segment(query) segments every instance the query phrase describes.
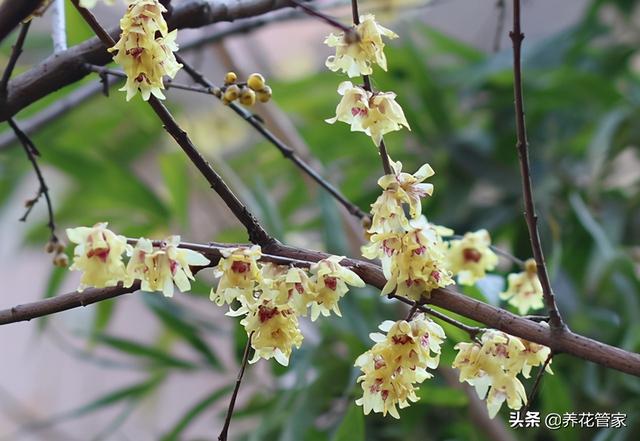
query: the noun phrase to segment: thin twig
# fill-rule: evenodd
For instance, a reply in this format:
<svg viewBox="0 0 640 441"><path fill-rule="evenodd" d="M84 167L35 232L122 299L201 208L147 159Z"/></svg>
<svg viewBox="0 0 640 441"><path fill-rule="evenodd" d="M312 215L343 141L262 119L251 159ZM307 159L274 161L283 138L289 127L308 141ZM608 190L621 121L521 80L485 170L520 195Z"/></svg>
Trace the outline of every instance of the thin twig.
<svg viewBox="0 0 640 441"><path fill-rule="evenodd" d="M65 12L65 0L53 0L52 17L52 36L54 53L56 53L67 50L66 23Z"/></svg>
<svg viewBox="0 0 640 441"><path fill-rule="evenodd" d="M318 18L323 21L334 27L338 28L347 34L355 34L354 29L345 25L323 13L307 5L296 0L287 0L292 4L301 9L307 14L314 17Z"/></svg>
<svg viewBox="0 0 640 441"><path fill-rule="evenodd" d="M548 355L544 363L540 368L537 373L535 380L529 395L525 404L521 412L522 415L526 415L527 412L531 405L532 401L535 397L539 388L543 375L552 359L554 354L552 350Z"/></svg>
<svg viewBox="0 0 640 441"><path fill-rule="evenodd" d="M174 139L216 192L223 200L236 217L245 227L251 242L265 246L277 243L264 229L250 211L236 196L218 174L198 151L186 133L177 123L166 107L155 97L151 96L148 102L157 115L163 123L165 129ZM107 47L113 47L116 43L99 23L91 12L79 5L78 0L71 1L84 19Z"/></svg>
<svg viewBox="0 0 640 441"><path fill-rule="evenodd" d="M274 135L271 131L267 129L255 115L235 103L230 103L229 106L232 110L249 124L282 153L283 156L290 160L330 194L351 214L360 220L369 216L356 205L348 200L341 192L325 179L306 162L290 147ZM180 56L176 54L176 59L182 64L185 70L196 82L211 90L217 86L209 80L201 73L194 68Z"/></svg>
<svg viewBox="0 0 640 441"><path fill-rule="evenodd" d="M228 431L233 413L237 397L241 383L248 361L253 333L251 333L248 338L244 351L240 369L237 376L235 386L230 400L223 427L218 438L219 441L226 441L227 439Z"/></svg>
<svg viewBox="0 0 640 441"><path fill-rule="evenodd" d="M483 328L476 327L467 325L425 305L421 302L417 302L407 298L395 294L391 294L387 297L398 300L401 302L412 306L412 311L419 310L439 319L456 327L468 333L473 340L479 333L484 332Z"/></svg>
<svg viewBox="0 0 640 441"><path fill-rule="evenodd" d="M521 31L520 18L520 0L514 0L513 7L513 29L509 34L513 44L514 100L516 119L517 142L516 147L519 155L524 205L525 210L524 214L527 225L531 243L533 255L537 265L537 270L543 290L543 296L550 318L550 327L555 330L561 330L566 327L558 310L546 267L544 255L541 244L537 223L538 219L535 209L530 166L523 99L522 86L521 57L521 48L524 35Z"/></svg>
<svg viewBox="0 0 640 441"><path fill-rule="evenodd" d="M37 176L39 183L39 188L35 197L27 202L27 209L20 221L25 222L32 209L42 195L44 195L47 206L49 220L47 225L50 230L50 236L51 242L59 242L55 232L55 227L54 214L48 188L46 182L36 159L39 154L38 150L29 138L17 125L13 119L9 119L8 123L21 143L28 158Z"/></svg>
<svg viewBox="0 0 640 441"><path fill-rule="evenodd" d="M390 164L386 146L383 138L378 146L379 153L381 158L383 169L386 175L392 174L392 169ZM352 17L354 25L356 26L360 24L360 18L358 8L358 4L357 0L351 0L352 10ZM369 75L363 75L362 77L364 85L364 89L374 94L374 92Z"/></svg>
<svg viewBox="0 0 640 441"><path fill-rule="evenodd" d="M32 21L30 20L22 24L20 31L15 44L13 45L11 54L1 80L0 81L0 98L6 97L7 93L7 85L18 59L21 55L24 43Z"/></svg>

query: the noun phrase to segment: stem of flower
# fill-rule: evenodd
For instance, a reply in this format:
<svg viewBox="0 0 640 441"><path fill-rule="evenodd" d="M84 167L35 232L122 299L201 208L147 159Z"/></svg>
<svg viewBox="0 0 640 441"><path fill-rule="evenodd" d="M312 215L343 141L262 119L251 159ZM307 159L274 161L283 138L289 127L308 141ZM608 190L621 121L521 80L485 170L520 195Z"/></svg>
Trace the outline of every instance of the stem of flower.
<svg viewBox="0 0 640 441"><path fill-rule="evenodd" d="M230 400L223 428L218 438L218 441L227 441L228 431L233 413L237 397L242 380L248 361L253 333L251 333L248 338L244 351L240 369L236 379L235 387Z"/></svg>

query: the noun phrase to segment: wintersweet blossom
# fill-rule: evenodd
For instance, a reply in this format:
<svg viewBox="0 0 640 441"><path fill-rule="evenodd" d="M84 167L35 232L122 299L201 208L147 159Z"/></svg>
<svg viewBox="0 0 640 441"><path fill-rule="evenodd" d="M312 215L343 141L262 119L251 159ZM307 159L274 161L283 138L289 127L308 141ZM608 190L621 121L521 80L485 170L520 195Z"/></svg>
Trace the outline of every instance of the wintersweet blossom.
<svg viewBox="0 0 640 441"><path fill-rule="evenodd" d="M525 272L509 274L507 280L508 284L507 291L500 293L500 298L508 301L508 303L518 309L519 314L524 315L529 311L539 309L544 306L543 299L543 290L537 274L537 267L534 259L528 259L525 263Z"/></svg>
<svg viewBox="0 0 640 441"><path fill-rule="evenodd" d="M422 182L435 174L435 173L429 164L424 164L413 174L402 172L402 163L399 161L390 161L393 173L381 177L378 181L379 186L386 191L391 191L395 196L398 201L408 204L411 218L416 218L422 213L421 203L421 199L427 196L431 196L433 192L433 184Z"/></svg>
<svg viewBox="0 0 640 441"><path fill-rule="evenodd" d="M412 230L402 235L402 243L398 252L389 259L382 261L385 274L388 280L380 294L385 295L394 291L398 295L418 300L424 295L428 295L433 289L444 287L453 283L451 272L447 268L445 259L446 253L446 245L436 228L428 223L423 216L410 222Z"/></svg>
<svg viewBox="0 0 640 441"><path fill-rule="evenodd" d="M262 281L261 271L257 263L262 254L260 246L255 245L249 248L233 248L222 250L221 252L223 256L214 270L214 276L220 280L216 289L212 289L210 293L210 299L220 306L224 304L230 304L235 300L239 300L246 303L250 303L254 301L254 291L256 284Z"/></svg>
<svg viewBox="0 0 640 441"><path fill-rule="evenodd" d="M544 346L529 342L496 330L487 330L482 335L479 342L467 343L458 343L455 347L458 352L452 366L460 370L459 380L470 384L475 387L478 396L483 400L486 396L487 407L491 418L495 417L505 400L508 407L514 410L520 409L527 401L525 390L517 375L522 373L525 378L529 378L531 366L538 366L544 364L551 350ZM549 367L547 370L552 373Z"/></svg>
<svg viewBox="0 0 640 441"><path fill-rule="evenodd" d="M174 283L182 293L191 290L190 280L195 280L189 266L203 266L210 263L209 259L195 251L178 247L180 236L170 236L162 242L155 250L150 240L143 238L138 240L132 252L131 257L127 265L127 272L129 279L127 285L131 285L134 279L141 280L141 286L142 290L151 292L160 291L167 297L173 297Z"/></svg>
<svg viewBox="0 0 640 441"><path fill-rule="evenodd" d="M246 315L240 322L245 328L247 335L251 337L251 345L255 352L249 363L256 363L260 358L267 359L275 358L282 366L287 366L293 347L300 348L303 338L300 331L297 317L292 307L287 303L278 302L279 292L271 289L267 286L262 286L260 295L253 303L246 303L236 311L232 311L226 314L234 316Z"/></svg>
<svg viewBox="0 0 640 441"><path fill-rule="evenodd" d="M77 245L74 250L74 259L70 270L83 271L78 292L87 287L104 287L115 286L120 282L126 280L126 270L122 258L123 254L131 248L124 236L117 235L107 229L108 223L96 223L93 227L84 227L70 228L66 230L69 240Z"/></svg>
<svg viewBox="0 0 640 441"><path fill-rule="evenodd" d="M382 36L392 39L399 37L394 32L378 24L375 20L374 15L368 14L360 17L360 24L355 26L356 37L345 33L331 34L325 39L325 44L336 49L336 54L328 57L325 65L334 72L339 70L345 73L350 77L354 77L362 75L368 75L372 73L372 64L378 64L383 70L387 71L387 63L384 51L384 44Z"/></svg>
<svg viewBox="0 0 640 441"><path fill-rule="evenodd" d="M372 411L390 415L399 419L397 406L402 409L417 401L415 384L420 383L433 376L426 370L436 368L439 362L440 346L445 338L444 330L422 313L409 322L403 320L398 322L384 321L379 328L387 334L374 333L370 336L376 343L371 349L359 356L355 363L364 373L357 379L363 389L363 396L355 402L363 407L364 413L368 414Z"/></svg>
<svg viewBox="0 0 640 441"><path fill-rule="evenodd" d="M176 30L168 32L168 26L162 14L167 9L157 0L130 0L127 12L120 21L121 33L120 38L114 47L110 48L111 52L118 51L113 60L122 66L127 76L127 80L125 86L119 90L127 91L127 102L139 91L144 100L148 100L151 95L161 99L165 99L162 89L164 89L163 75L173 78L182 66L176 60L174 53L179 49L175 41L177 34Z"/></svg>
<svg viewBox="0 0 640 441"><path fill-rule="evenodd" d="M447 256L449 269L458 277L458 283L465 285L473 285L476 281L485 277L486 272L494 269L498 262L498 257L491 249L491 239L489 233L484 228L478 231L466 233L461 240L451 240Z"/></svg>
<svg viewBox="0 0 640 441"><path fill-rule="evenodd" d="M313 293L314 285L306 271L300 268L277 265L268 263L263 265L262 270L262 276L273 289L278 291L279 295L278 300L283 303L288 302L298 316L306 316L309 304L313 301Z"/></svg>
<svg viewBox="0 0 640 441"><path fill-rule="evenodd" d="M336 315L342 316L337 302L350 290L346 284L357 287L364 287L365 283L358 275L349 269L344 267L340 263L344 258L344 256L332 256L319 261L311 266L310 271L313 276L312 281L313 286L310 293L311 320L315 321L319 315L329 316L332 310Z"/></svg>
<svg viewBox="0 0 640 441"><path fill-rule="evenodd" d="M336 109L336 116L325 121L332 124L338 121L345 122L351 126L351 131L359 131L363 132L371 137L376 146L380 144L384 134L399 130L403 127L410 128L401 106L395 100L396 94L392 92L379 92L373 93L353 84L349 81L343 81L338 88L338 92L342 97Z"/></svg>

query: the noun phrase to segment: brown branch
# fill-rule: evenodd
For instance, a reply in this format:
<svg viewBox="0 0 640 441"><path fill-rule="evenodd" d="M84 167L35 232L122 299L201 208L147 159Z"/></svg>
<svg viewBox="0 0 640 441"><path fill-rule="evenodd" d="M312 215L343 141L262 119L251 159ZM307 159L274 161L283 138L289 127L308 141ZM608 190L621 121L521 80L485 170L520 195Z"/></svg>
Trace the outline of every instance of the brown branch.
<svg viewBox="0 0 640 441"><path fill-rule="evenodd" d="M221 178L198 151L185 131L181 129L167 108L155 96L151 96L148 103L163 123L165 129L174 139L216 192L223 200L236 217L246 228L251 242L265 246L274 242L274 241L245 206L235 195ZM102 40L105 46L110 47L115 46L115 41L102 27L90 11L80 6L78 0L71 1L86 22Z"/></svg>
<svg viewBox="0 0 640 441"><path fill-rule="evenodd" d="M481 323L488 327L549 347L555 354L564 353L636 376L640 376L640 354L627 351L566 330L559 332L541 324L479 301L448 288L433 290L426 301L430 304ZM81 306L135 291L139 287L135 286L129 289L117 288L89 289L80 294L76 292L14 307L0 312L0 325L28 320ZM326 253L278 244L271 244L262 260L283 264L289 264L307 267L311 264L327 257ZM386 280L380 267L371 263L356 259L342 259L341 264L349 268L357 274L368 284L379 289L385 285ZM220 257L221 245L205 245L187 244L190 248L202 252L212 261L212 266ZM231 246L247 246L249 245L233 244Z"/></svg>
<svg viewBox="0 0 640 441"><path fill-rule="evenodd" d="M0 97L6 97L7 93L7 88L8 82L12 74L18 59L22 52L24 43L30 27L31 21L27 21L21 25L21 29L14 45L13 45L11 54L8 62L5 68L1 79L0 80Z"/></svg>
<svg viewBox="0 0 640 441"><path fill-rule="evenodd" d="M350 34L354 33L354 29L345 25L323 13L303 3L296 0L288 0L291 4L303 10L307 14L311 16L319 19L327 23L332 26L337 28L341 30L346 34Z"/></svg>
<svg viewBox="0 0 640 441"><path fill-rule="evenodd" d="M537 223L538 219L535 208L530 166L523 99L521 63L521 48L524 35L521 31L520 20L520 0L514 0L513 7L513 29L509 34L513 44L514 100L516 119L517 142L516 146L520 162L520 171L522 179L523 198L525 210L524 214L528 229L533 255L537 265L537 270L543 290L543 296L550 318L550 325L552 329L563 329L565 325L557 307L554 295L549 278L540 239Z"/></svg>
<svg viewBox="0 0 640 441"><path fill-rule="evenodd" d="M219 441L227 441L228 430L229 428L240 386L248 361L253 333L251 333L248 337L243 356L240 369L237 376L234 389L230 400L223 427L218 438Z"/></svg>
<svg viewBox="0 0 640 441"><path fill-rule="evenodd" d="M553 352L550 352L547 357L545 361L538 371L531 390L526 403L520 412L524 416L527 412L532 402L536 395L540 385L542 377L553 357Z"/></svg>
<svg viewBox="0 0 640 441"><path fill-rule="evenodd" d="M238 115L249 124L282 153L283 156L291 161L336 199L348 212L359 219L361 219L369 216L356 205L349 201L341 192L325 179L297 154L294 149L288 146L263 125L261 121L253 114L241 106L230 102L229 107ZM201 84L209 90L216 88L216 85L209 80L181 57L177 54L176 58L183 66L185 72L191 76L196 82Z"/></svg>
<svg viewBox="0 0 640 441"><path fill-rule="evenodd" d="M95 65L107 65L113 57L106 50L105 44L97 38L92 38L77 45L49 57L33 68L10 81L6 100L0 100L0 123L35 101L65 86L78 81L90 73L84 66L87 63ZM230 2L215 0L189 0L174 7L173 13L167 21L170 29L195 28L201 27L214 23L252 17L289 6L288 0L245 0ZM111 38L118 38L121 30L117 26L107 32ZM3 5L16 2L7 0Z"/></svg>
<svg viewBox="0 0 640 441"><path fill-rule="evenodd" d="M6 38L18 24L26 19L39 7L43 0L4 0L0 5L0 42Z"/></svg>
<svg viewBox="0 0 640 441"><path fill-rule="evenodd" d="M51 242L59 242L55 232L55 226L54 215L48 187L37 161L35 157L40 155L37 149L33 143L28 137L17 125L12 119L8 119L8 123L21 143L28 158L36 174L39 184L39 188L35 197L27 202L27 210L20 220L24 222L41 196L45 197L48 213L48 227L50 230L50 238Z"/></svg>

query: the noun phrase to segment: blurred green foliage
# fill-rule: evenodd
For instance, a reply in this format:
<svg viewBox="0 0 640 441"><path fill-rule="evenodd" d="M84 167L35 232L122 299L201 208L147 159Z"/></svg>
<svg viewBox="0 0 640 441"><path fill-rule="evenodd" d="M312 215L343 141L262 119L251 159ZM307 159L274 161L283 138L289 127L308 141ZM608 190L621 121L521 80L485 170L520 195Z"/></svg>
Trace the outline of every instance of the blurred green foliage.
<svg viewBox="0 0 640 441"><path fill-rule="evenodd" d="M579 24L541 41L525 42L523 65L526 113L541 232L560 308L573 330L631 351L640 351L640 317L638 267L640 239L640 200L637 182L627 181L638 165L640 98L638 42L616 40L614 29L600 20L604 7L621 11L617 29L635 26L627 16L637 2L594 1ZM436 170L434 195L423 207L430 220L454 228L458 233L487 227L496 242L524 259L530 256L528 237L523 219L515 140L510 49L490 55L415 22L406 22L401 38L388 49L389 73L375 71L375 88L396 91L413 131L388 135L391 156L411 172L427 161ZM318 336L293 353L289 369L268 362L275 380L272 388L260 390L237 408L234 420L250 420L256 428L236 438L245 440L316 441L490 439L470 421L467 395L438 376L422 385L419 402L402 412L400 421L373 415L364 418L352 402L360 394L353 359L371 345L368 336L382 320L400 315L398 305L382 300L373 289L363 289L346 296L340 305L346 319L328 318L313 325ZM194 235L188 212L209 194L203 183L173 146L162 149L160 124L139 99L126 104L120 95L107 100L98 97L36 134L34 140L44 154L40 161L64 175L64 189L55 190L58 225L88 225L107 219L118 232L132 236L179 232L188 239ZM255 139L233 150L208 152L240 194L254 194L247 201L271 231L284 241L299 241L300 235L332 253L350 253L348 235L335 202L317 188L308 188L300 173L267 143ZM85 354L102 345L127 355L133 364L149 373L147 379L99 398L78 409L53 417L49 424L116 404L125 410L101 436L118 430L131 408L145 399L153 399L153 393L172 372L225 369L208 340L225 332L180 303L144 293L140 298L164 328L152 346L121 333L119 337L109 334L109 319L117 312L112 302L101 306ZM320 121L332 115L339 96L333 92L341 78L331 73L320 73L298 81L274 84L276 101L291 117L314 155L325 166L324 175L364 210L378 196L379 159L368 137L349 133L345 124L325 125ZM532 408L544 412L627 412L627 429L518 430L513 436L525 440L635 440L640 432L640 380L562 354L554 359L555 376L546 376ZM191 423L228 397L229 385L198 398L189 409L175 409L176 420L159 429L163 440L182 440ZM0 204L7 204L17 183L31 172L19 148L0 155ZM506 272L516 269L506 267L488 282L465 293L495 304ZM452 363L454 342L467 338L463 332L445 325L449 340L442 355L443 365ZM235 358L239 361L246 339L245 331L234 321ZM240 227L222 231L215 240L245 241ZM56 294L65 273L53 270L45 296ZM27 239L31 244L46 241L47 230L39 222ZM208 284L199 281L194 290L205 308L215 307L207 300ZM187 343L193 351L190 360L171 353L175 343ZM61 91L23 113L30 114L68 91ZM143 162L156 176L144 179L136 171ZM210 439L215 439L218 427L211 427ZM509 416L504 408L499 418Z"/></svg>

